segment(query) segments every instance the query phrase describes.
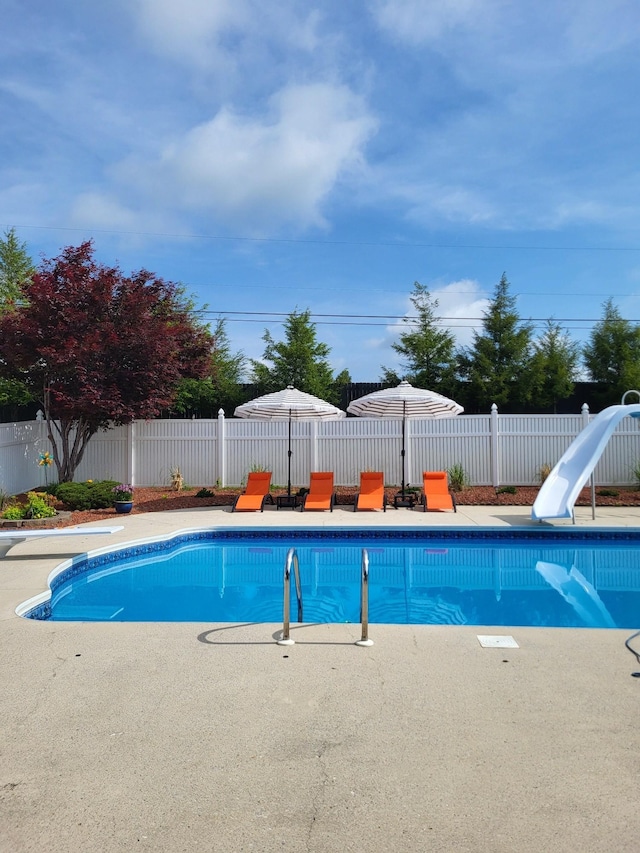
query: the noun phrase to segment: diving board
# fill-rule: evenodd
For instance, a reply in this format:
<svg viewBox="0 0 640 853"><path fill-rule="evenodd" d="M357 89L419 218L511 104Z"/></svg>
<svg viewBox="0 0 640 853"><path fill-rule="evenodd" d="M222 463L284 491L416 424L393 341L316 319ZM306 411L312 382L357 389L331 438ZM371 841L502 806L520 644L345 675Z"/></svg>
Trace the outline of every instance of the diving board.
<svg viewBox="0 0 640 853"><path fill-rule="evenodd" d="M5 557L10 549L15 545L25 541L29 539L33 539L74 535L85 535L110 534L124 529L124 525L115 525L117 526L82 528L62 528L48 529L14 528L0 531L0 558Z"/></svg>

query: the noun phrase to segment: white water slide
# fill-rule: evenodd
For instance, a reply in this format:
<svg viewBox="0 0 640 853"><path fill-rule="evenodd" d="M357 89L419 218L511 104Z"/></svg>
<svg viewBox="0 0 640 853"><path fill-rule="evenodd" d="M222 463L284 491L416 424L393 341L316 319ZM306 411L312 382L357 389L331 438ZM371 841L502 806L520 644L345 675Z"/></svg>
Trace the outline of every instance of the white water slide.
<svg viewBox="0 0 640 853"><path fill-rule="evenodd" d="M598 414L580 433L565 452L544 482L532 507L531 517L535 520L550 518L572 518L575 502L594 469L619 421L626 416L640 417L640 404L612 405Z"/></svg>

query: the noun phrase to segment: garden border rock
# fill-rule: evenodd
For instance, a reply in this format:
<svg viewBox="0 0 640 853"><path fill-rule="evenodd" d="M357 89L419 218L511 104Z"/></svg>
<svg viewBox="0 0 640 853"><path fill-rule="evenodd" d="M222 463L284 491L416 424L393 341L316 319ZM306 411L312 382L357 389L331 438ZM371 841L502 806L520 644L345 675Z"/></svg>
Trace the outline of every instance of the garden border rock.
<svg viewBox="0 0 640 853"><path fill-rule="evenodd" d="M70 521L72 517L71 511L58 511L56 515L48 518L10 519L0 519L0 529L33 528L54 528L58 526L62 523L66 523Z"/></svg>

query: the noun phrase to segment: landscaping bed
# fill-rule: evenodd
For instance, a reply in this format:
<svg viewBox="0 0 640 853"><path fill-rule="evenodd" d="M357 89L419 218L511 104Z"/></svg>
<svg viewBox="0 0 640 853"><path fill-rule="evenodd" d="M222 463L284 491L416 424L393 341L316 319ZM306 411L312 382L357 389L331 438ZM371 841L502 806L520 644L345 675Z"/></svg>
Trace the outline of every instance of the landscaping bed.
<svg viewBox="0 0 640 853"><path fill-rule="evenodd" d="M207 497L196 497L201 488L187 489L176 491L160 487L135 487L133 514L231 505L240 489L209 489L213 494ZM517 486L515 493L501 492L490 486L467 487L455 494L458 506L532 506L540 487L532 486ZM597 487L596 492L596 505L600 507L640 506L640 489L627 487L605 488ZM57 528L86 522L122 519L113 508L105 509L74 511L50 520ZM337 505L352 505L357 488L353 487L337 487ZM591 506L591 490L585 487L577 501L576 506ZM397 488L386 489L389 504L397 492ZM286 489L273 489L273 497L286 493ZM614 491L619 494L599 494Z"/></svg>

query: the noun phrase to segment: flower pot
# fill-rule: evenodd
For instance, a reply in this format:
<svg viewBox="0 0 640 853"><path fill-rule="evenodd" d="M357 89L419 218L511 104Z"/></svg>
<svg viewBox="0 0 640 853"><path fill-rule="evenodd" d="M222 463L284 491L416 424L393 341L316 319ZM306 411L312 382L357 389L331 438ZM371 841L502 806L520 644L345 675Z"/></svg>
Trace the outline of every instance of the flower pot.
<svg viewBox="0 0 640 853"><path fill-rule="evenodd" d="M115 509L117 513L127 513L131 512L133 505L133 501L115 501L114 503Z"/></svg>

